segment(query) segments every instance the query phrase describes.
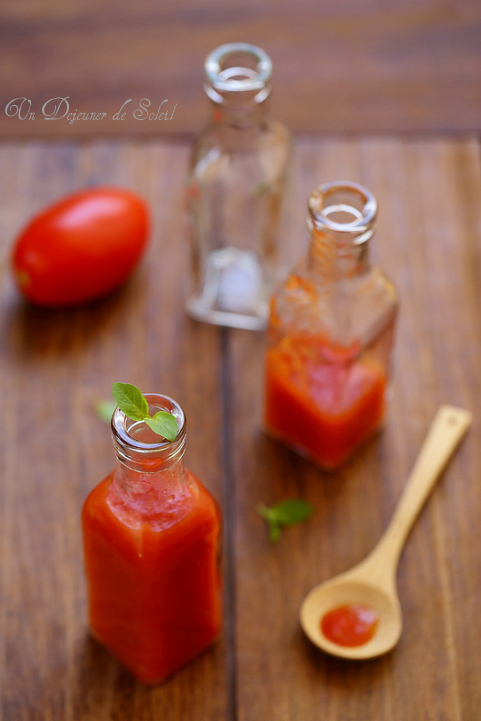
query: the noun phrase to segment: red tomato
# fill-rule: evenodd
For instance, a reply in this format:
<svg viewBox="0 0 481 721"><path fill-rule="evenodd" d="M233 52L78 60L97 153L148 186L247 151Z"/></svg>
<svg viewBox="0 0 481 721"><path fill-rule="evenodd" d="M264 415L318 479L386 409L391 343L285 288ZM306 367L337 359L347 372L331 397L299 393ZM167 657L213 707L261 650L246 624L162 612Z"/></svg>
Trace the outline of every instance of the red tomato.
<svg viewBox="0 0 481 721"><path fill-rule="evenodd" d="M55 307L74 305L100 297L116 288L128 277L139 259L146 244L149 225L148 211L145 202L133 192L116 188L95 188L69 195L34 218L19 237L14 248L12 262L16 282L21 292L32 302L42 306Z"/></svg>

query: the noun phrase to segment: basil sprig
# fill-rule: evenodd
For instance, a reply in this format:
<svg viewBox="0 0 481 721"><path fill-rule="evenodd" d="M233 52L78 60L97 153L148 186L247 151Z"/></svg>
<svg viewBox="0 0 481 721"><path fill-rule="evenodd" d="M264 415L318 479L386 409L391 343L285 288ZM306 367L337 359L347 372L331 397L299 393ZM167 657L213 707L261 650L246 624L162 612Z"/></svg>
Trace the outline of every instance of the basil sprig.
<svg viewBox="0 0 481 721"><path fill-rule="evenodd" d="M150 415L148 401L138 388L132 384L124 383L113 383L112 390L113 397L118 406L129 419L136 421L144 421L151 429L155 433L170 441L174 441L178 432L177 422L173 414L166 411L159 411L152 416Z"/></svg>
<svg viewBox="0 0 481 721"><path fill-rule="evenodd" d="M301 499L290 499L281 502L269 508L260 502L256 507L256 510L267 522L269 529L269 534L271 542L278 542L280 535L280 528L290 526L307 520L312 515L312 506L307 502Z"/></svg>

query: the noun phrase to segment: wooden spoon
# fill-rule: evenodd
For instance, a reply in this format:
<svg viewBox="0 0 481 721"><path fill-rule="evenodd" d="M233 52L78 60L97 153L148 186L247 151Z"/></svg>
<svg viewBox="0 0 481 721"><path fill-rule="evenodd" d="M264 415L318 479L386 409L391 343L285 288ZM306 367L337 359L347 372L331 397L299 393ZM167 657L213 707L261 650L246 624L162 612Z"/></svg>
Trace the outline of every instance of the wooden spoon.
<svg viewBox="0 0 481 721"><path fill-rule="evenodd" d="M372 552L359 564L350 570L314 588L303 601L300 612L301 625L309 639L323 650L333 655L349 659L367 659L386 653L396 645L402 632L402 615L396 587L396 574L399 558L410 529L442 471L470 425L473 416L468 411L451 406L442 406L437 412L388 528ZM340 606L363 603L378 614L378 624L373 638L363 645L353 647L341 646L329 640L321 630L320 621L327 612Z"/></svg>

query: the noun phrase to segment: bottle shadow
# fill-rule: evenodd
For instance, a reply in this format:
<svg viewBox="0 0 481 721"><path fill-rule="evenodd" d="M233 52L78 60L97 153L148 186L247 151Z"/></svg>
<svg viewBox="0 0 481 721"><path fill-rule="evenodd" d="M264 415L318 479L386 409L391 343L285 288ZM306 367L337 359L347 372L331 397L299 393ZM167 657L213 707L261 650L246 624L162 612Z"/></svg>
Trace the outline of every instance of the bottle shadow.
<svg viewBox="0 0 481 721"><path fill-rule="evenodd" d="M337 471L325 471L308 458L297 453L261 429L253 440L252 448L259 465L263 470L262 476L263 480L261 488L274 497L281 493L305 497L314 494L314 496L321 495L326 504L336 502L338 498L364 481L367 476L377 476L382 448L377 437L372 438L359 449L355 457Z"/></svg>
<svg viewBox="0 0 481 721"><path fill-rule="evenodd" d="M223 676L219 672L225 653L222 642L207 649L198 657L159 684L153 685L146 685L140 682L100 644L87 633L77 646L72 665L77 671L74 679L69 685L72 695L73 718L83 721L96 721L101 718L130 719L149 717L153 704L160 711L164 710L170 718L177 715L173 709L182 710L185 701L187 705L185 719L198 718L196 710L190 708L189 700L193 695L195 687L201 682L204 688L211 682L213 694L217 687L215 681ZM210 702L206 700L208 707Z"/></svg>
<svg viewBox="0 0 481 721"><path fill-rule="evenodd" d="M112 711L114 706L121 706L126 712L124 718L134 718L133 705L137 682L108 652L86 632L76 643L70 662L56 672L52 671L44 686L44 693L47 698L31 705L44 710L50 705L53 718L64 718L65 709L61 707L67 702L71 716L79 721L93 721L100 718L113 718Z"/></svg>

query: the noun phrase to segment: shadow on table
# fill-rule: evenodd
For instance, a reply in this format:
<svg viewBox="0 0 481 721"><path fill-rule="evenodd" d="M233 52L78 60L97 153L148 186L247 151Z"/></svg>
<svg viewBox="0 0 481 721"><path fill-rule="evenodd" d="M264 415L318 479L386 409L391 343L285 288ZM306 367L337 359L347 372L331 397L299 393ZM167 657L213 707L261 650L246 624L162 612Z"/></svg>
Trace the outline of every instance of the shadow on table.
<svg viewBox="0 0 481 721"><path fill-rule="evenodd" d="M50 361L60 358L69 358L81 354L82 350L118 334L131 316L139 312L143 303L146 269L141 269L120 288L103 298L78 307L59 309L48 309L35 306L16 295L5 309L0 329L3 347L3 352L17 360L25 360L34 359L36 364L44 358Z"/></svg>
<svg viewBox="0 0 481 721"><path fill-rule="evenodd" d="M96 641L86 634L77 648L73 666L78 672L70 687L74 689L72 701L73 718L77 721L98 721L98 719L134 720L148 718L157 718L165 721L201 719L205 710L214 706L210 700L206 701L205 694L214 694L224 686L217 687L214 682L224 658L225 650L222 643L217 643L161 684L149 686L140 683ZM197 701L195 707L191 704L194 696Z"/></svg>
<svg viewBox="0 0 481 721"><path fill-rule="evenodd" d="M303 670L308 672L312 681L321 682L330 688L348 691L352 687L359 688L360 679L365 679L364 688L376 686L383 679L393 666L396 650L384 656L359 662L333 657L323 652L308 640L299 627L296 643L300 647L306 661Z"/></svg>
<svg viewBox="0 0 481 721"><path fill-rule="evenodd" d="M257 474L262 477L262 484L256 483L257 488L270 495L282 497L297 495L301 497L309 496L312 490L316 496L321 489L323 500L333 503L340 496L346 493L350 487L358 486L360 474L362 479L372 473L379 461L379 455L382 450L378 436L370 439L359 449L354 457L340 469L334 472L324 471L312 461L300 455L280 441L272 437L258 427L251 444L252 454L256 457Z"/></svg>

